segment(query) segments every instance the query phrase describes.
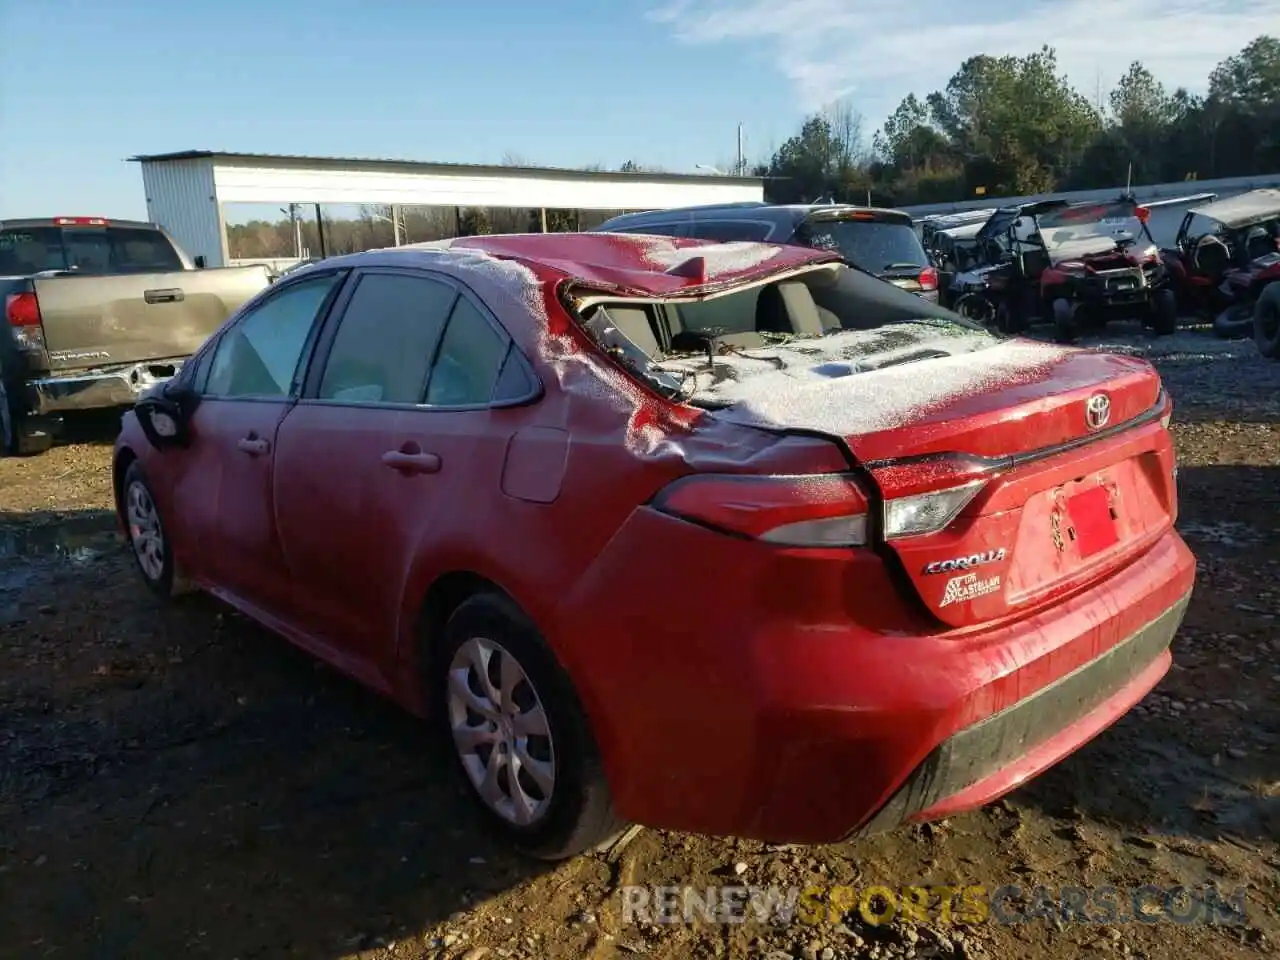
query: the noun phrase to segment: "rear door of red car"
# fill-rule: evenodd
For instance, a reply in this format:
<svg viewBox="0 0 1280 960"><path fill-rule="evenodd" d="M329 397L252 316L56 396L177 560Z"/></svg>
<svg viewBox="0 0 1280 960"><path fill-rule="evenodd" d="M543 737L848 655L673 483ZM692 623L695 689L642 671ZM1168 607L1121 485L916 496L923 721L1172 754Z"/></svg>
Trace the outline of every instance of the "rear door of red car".
<svg viewBox="0 0 1280 960"><path fill-rule="evenodd" d="M504 369L510 337L471 293L447 277L419 271L372 269L359 273L322 338L304 396L280 427L274 508L305 628L329 648L324 652L376 686L388 686L408 581L420 556L483 550L485 544L468 540L497 496L503 456L512 426L490 408Z"/></svg>

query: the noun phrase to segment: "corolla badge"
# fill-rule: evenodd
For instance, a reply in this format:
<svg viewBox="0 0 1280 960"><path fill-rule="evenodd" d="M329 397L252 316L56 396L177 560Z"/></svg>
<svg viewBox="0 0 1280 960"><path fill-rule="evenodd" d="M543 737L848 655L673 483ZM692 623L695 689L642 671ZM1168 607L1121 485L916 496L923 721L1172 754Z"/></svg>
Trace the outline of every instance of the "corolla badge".
<svg viewBox="0 0 1280 960"><path fill-rule="evenodd" d="M924 575L931 575L968 570L973 567L1001 561L1006 558L1007 552L1005 548L999 548L967 556L932 562L926 565L923 569Z"/></svg>
<svg viewBox="0 0 1280 960"><path fill-rule="evenodd" d="M1093 430L1101 429L1108 423L1111 413L1111 402L1107 394L1099 393L1092 396L1086 401L1085 410L1086 425Z"/></svg>

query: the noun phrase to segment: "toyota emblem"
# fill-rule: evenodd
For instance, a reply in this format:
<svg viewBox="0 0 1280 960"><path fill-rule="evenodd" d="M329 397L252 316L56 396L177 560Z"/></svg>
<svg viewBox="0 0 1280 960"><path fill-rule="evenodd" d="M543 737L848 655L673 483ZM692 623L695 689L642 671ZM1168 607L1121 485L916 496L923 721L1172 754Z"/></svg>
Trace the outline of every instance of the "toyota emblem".
<svg viewBox="0 0 1280 960"><path fill-rule="evenodd" d="M1093 430L1098 430L1105 426L1109 421L1111 409L1111 402L1107 395L1099 393L1089 398L1086 404L1085 415L1087 426Z"/></svg>

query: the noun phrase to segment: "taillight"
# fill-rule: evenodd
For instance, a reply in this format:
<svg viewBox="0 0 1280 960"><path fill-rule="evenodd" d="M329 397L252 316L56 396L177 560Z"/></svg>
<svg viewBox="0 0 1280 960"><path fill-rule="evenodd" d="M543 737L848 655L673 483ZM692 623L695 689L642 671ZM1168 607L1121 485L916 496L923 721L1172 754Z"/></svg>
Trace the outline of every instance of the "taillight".
<svg viewBox="0 0 1280 960"><path fill-rule="evenodd" d="M884 535L886 540L891 540L933 533L945 529L978 494L987 482L979 479L961 486L885 501Z"/></svg>
<svg viewBox="0 0 1280 960"><path fill-rule="evenodd" d="M109 221L104 218L92 217L57 217L53 219L56 225L93 226L109 226Z"/></svg>
<svg viewBox="0 0 1280 960"><path fill-rule="evenodd" d="M675 481L660 493L652 505L660 511L721 531L782 546L801 547L833 547L866 545L868 500L853 477L841 473L797 476L694 475Z"/></svg>
<svg viewBox="0 0 1280 960"><path fill-rule="evenodd" d="M923 291L935 291L938 287L938 274L936 269L931 266L926 266L919 274L918 281Z"/></svg>
<svg viewBox="0 0 1280 960"><path fill-rule="evenodd" d="M990 466L982 461L963 457L940 457L931 459L885 466L874 470L874 475L884 497L884 538L891 540L934 533L945 529L982 491L995 474Z"/></svg>
<svg viewBox="0 0 1280 960"><path fill-rule="evenodd" d="M44 343L40 311L36 295L33 291L7 295L5 302L5 315L7 321L13 329L15 339L20 350L36 350L43 349Z"/></svg>
<svg viewBox="0 0 1280 960"><path fill-rule="evenodd" d="M6 319L11 326L18 327L39 326L41 321L40 313L37 298L33 292L18 293L6 296Z"/></svg>

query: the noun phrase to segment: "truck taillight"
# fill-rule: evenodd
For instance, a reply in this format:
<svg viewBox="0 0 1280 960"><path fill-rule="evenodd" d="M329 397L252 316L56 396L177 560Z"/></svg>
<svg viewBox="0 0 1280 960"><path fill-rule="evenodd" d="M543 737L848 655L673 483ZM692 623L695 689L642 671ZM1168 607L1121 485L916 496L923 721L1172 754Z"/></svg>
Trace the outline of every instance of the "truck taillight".
<svg viewBox="0 0 1280 960"><path fill-rule="evenodd" d="M43 349L44 343L40 311L36 295L33 291L7 295L5 302L5 318L13 329L18 348L22 350L34 350Z"/></svg>
<svg viewBox="0 0 1280 960"><path fill-rule="evenodd" d="M108 219L95 217L57 217L53 219L56 225L69 226L109 226Z"/></svg>
<svg viewBox="0 0 1280 960"><path fill-rule="evenodd" d="M11 326L17 327L40 326L41 318L37 298L33 292L18 293L6 296L6 319Z"/></svg>
<svg viewBox="0 0 1280 960"><path fill-rule="evenodd" d="M923 291L935 291L938 287L938 272L934 267L928 266L923 269L919 275L918 281Z"/></svg>
<svg viewBox="0 0 1280 960"><path fill-rule="evenodd" d="M868 500L853 477L842 473L793 476L695 475L677 480L661 492L652 505L664 513L729 534L789 547L834 547L866 545Z"/></svg>

